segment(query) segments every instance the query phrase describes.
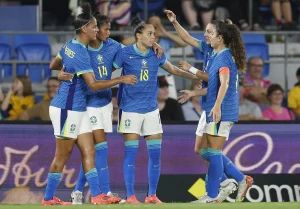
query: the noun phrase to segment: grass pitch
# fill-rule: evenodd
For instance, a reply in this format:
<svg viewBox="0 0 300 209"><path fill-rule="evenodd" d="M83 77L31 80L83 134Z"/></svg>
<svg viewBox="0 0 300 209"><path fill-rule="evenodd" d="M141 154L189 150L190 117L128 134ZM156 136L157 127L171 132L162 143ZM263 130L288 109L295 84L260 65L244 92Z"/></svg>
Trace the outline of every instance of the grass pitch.
<svg viewBox="0 0 300 209"><path fill-rule="evenodd" d="M210 204L202 204L180 203L167 203L159 205L151 205L147 204L135 205L126 205L122 204L116 205L93 205L87 204L72 206L53 206L31 205L18 205L0 204L0 209L43 209L47 208L52 209L60 208L60 209L64 208L97 209L136 209L150 209L154 208L165 209L216 209L220 208L221 209L300 209L300 202L291 203L289 202L285 202L283 203L232 203Z"/></svg>

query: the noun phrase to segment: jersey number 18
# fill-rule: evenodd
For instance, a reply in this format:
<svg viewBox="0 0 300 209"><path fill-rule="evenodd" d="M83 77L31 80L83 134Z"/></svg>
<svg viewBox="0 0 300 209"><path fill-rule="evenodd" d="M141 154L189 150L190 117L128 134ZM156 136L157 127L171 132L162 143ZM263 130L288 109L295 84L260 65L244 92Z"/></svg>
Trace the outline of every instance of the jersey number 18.
<svg viewBox="0 0 300 209"><path fill-rule="evenodd" d="M149 77L148 72L148 70L141 70L140 75L140 81L148 81Z"/></svg>

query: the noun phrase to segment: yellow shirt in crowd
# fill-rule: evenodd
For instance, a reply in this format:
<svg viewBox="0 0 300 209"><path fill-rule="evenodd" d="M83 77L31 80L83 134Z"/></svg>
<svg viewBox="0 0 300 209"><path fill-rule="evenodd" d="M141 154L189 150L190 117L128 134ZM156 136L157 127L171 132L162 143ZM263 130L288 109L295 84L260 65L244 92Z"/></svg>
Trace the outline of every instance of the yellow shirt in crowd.
<svg viewBox="0 0 300 209"><path fill-rule="evenodd" d="M294 109L295 109L296 114L299 115L300 115L300 86L297 86L290 90L290 91L288 95L288 107Z"/></svg>
<svg viewBox="0 0 300 209"><path fill-rule="evenodd" d="M13 94L10 98L10 105L12 105L12 109L9 111L9 115L8 119L16 119L21 112L28 109L34 105L34 97L30 95L31 96L22 97L18 97L14 95Z"/></svg>

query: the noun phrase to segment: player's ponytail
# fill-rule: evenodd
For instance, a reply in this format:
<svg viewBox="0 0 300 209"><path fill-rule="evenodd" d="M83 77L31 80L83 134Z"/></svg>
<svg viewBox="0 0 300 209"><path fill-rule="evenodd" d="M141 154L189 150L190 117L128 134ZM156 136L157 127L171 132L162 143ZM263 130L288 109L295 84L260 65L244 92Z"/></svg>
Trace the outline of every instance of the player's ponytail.
<svg viewBox="0 0 300 209"><path fill-rule="evenodd" d="M84 3L81 5L82 11L82 13L77 16L74 23L75 29L77 34L80 32L82 27L88 25L89 23L94 17L92 14L91 7L89 3Z"/></svg>
<svg viewBox="0 0 300 209"><path fill-rule="evenodd" d="M141 20L139 16L135 16L131 21L131 25L134 29L134 35L136 39L136 34L138 33L142 33L145 27L146 22L145 24L145 22Z"/></svg>
<svg viewBox="0 0 300 209"><path fill-rule="evenodd" d="M235 60L237 67L238 68L240 73L241 73L245 72L246 68L246 57L245 50L242 38L240 32L239 28L234 24L233 24L231 20L228 19L224 21L215 21L217 20L212 21L212 24L216 26L216 30L219 36L220 35L221 35L224 41L225 46L231 49L232 54Z"/></svg>
<svg viewBox="0 0 300 209"><path fill-rule="evenodd" d="M103 25L111 22L109 17L106 16L101 14L101 13L97 11L93 13L93 15L96 19L97 23L97 27L99 28Z"/></svg>

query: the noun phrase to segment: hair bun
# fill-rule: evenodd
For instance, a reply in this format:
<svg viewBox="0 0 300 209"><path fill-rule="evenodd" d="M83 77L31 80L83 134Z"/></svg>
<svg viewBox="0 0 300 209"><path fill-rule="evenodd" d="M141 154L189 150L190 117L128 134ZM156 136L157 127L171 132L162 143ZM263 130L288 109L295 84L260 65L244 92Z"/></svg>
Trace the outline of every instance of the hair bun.
<svg viewBox="0 0 300 209"><path fill-rule="evenodd" d="M143 22L140 18L139 16L135 16L132 20L131 22L131 26L135 28L136 27L142 22Z"/></svg>
<svg viewBox="0 0 300 209"><path fill-rule="evenodd" d="M226 19L224 22L227 24L232 25L233 23L230 19Z"/></svg>
<svg viewBox="0 0 300 209"><path fill-rule="evenodd" d="M87 16L91 15L92 11L91 10L91 5L88 3L86 2L81 5L82 11L82 13L86 16Z"/></svg>

